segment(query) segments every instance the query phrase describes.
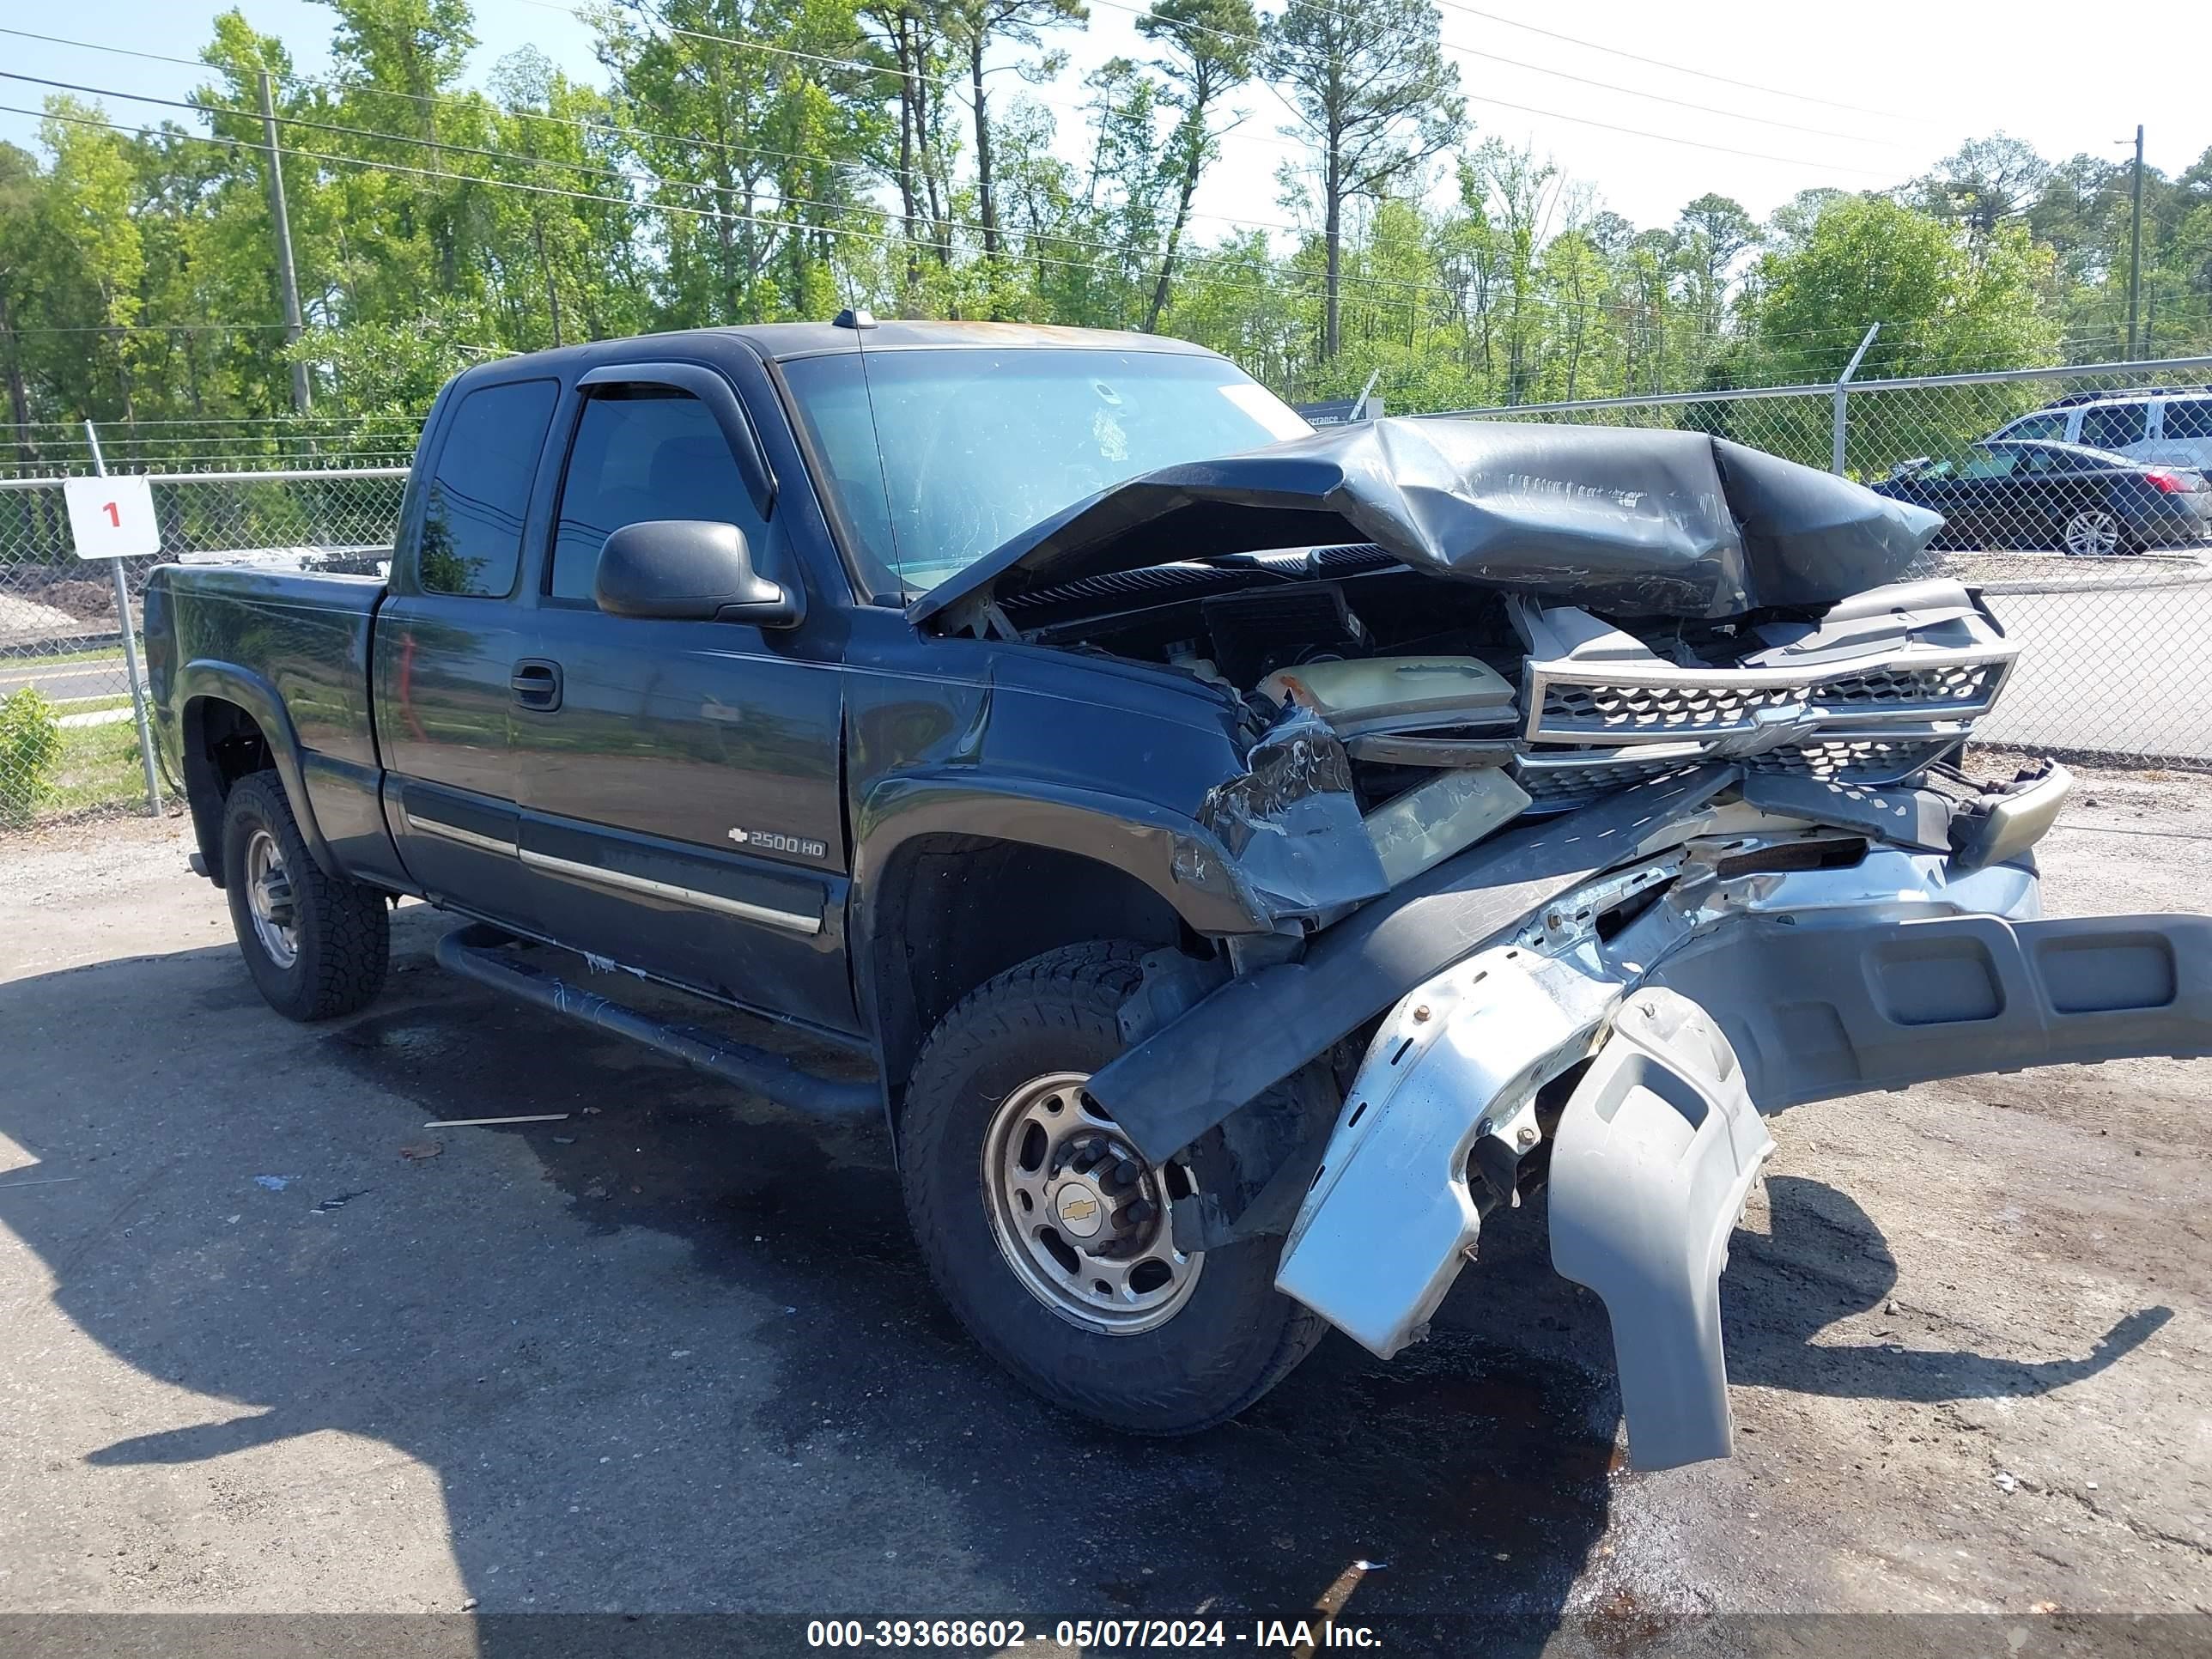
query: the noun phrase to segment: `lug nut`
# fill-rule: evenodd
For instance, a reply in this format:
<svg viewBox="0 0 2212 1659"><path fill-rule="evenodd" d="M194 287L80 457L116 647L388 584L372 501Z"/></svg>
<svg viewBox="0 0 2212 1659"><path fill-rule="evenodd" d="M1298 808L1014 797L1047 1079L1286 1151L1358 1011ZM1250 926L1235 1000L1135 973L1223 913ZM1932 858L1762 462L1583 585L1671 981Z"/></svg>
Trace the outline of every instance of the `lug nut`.
<svg viewBox="0 0 2212 1659"><path fill-rule="evenodd" d="M1123 1158L1115 1166L1111 1175L1114 1184L1121 1188L1128 1188L1136 1185L1141 1173L1139 1166L1133 1160Z"/></svg>
<svg viewBox="0 0 2212 1659"><path fill-rule="evenodd" d="M1431 1017L1431 1008L1426 1005L1419 1005L1413 1012L1413 1018L1417 1024L1427 1021Z"/></svg>
<svg viewBox="0 0 2212 1659"><path fill-rule="evenodd" d="M1149 1200L1139 1199L1122 1207L1118 1212L1117 1219L1125 1219L1129 1225L1141 1224L1152 1219L1157 1212L1157 1206Z"/></svg>
<svg viewBox="0 0 2212 1659"><path fill-rule="evenodd" d="M1516 1133L1516 1145L1524 1151L1536 1143L1538 1137L1537 1131L1532 1127L1524 1126Z"/></svg>
<svg viewBox="0 0 2212 1659"><path fill-rule="evenodd" d="M1097 1164L1105 1155L1106 1149L1103 1142L1094 1138L1086 1139L1078 1145L1072 1165L1079 1171L1087 1171Z"/></svg>

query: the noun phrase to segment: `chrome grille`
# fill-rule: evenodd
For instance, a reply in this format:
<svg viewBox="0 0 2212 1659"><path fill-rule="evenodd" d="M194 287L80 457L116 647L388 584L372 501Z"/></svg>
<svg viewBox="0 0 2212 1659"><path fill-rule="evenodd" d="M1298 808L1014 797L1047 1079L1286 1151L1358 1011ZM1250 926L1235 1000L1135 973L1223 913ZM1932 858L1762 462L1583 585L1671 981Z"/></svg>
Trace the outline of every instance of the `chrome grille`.
<svg viewBox="0 0 2212 1659"><path fill-rule="evenodd" d="M1825 724L1967 718L1985 712L1996 698L2011 659L2004 656L1912 665L1880 665L1826 678L1763 671L1679 669L1664 664L1632 664L1600 674L1583 669L1570 678L1547 665L1530 665L1530 739L1541 743L1631 743L1718 738L1756 729L1762 711L1797 710Z"/></svg>
<svg viewBox="0 0 2212 1659"><path fill-rule="evenodd" d="M1682 771L1711 758L1700 744L1670 744L1640 748L1571 750L1524 755L1513 767L1514 776L1531 797L1534 811L1559 811L1578 807L1623 789ZM1877 785L1898 782L1952 755L1965 742L1966 732L1961 725L1948 725L1915 732L1825 738L1777 748L1739 762L1750 771L1801 774L1829 781Z"/></svg>

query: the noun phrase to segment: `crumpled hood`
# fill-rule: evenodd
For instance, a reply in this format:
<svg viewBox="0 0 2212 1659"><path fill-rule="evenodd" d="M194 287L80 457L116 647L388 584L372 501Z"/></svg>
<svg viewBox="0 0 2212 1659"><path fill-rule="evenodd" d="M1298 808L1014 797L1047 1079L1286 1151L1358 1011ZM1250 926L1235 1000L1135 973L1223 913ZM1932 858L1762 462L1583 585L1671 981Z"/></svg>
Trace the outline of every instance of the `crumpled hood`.
<svg viewBox="0 0 2212 1659"><path fill-rule="evenodd" d="M907 613L916 623L957 606L1114 571L1243 551L1366 542L1440 576L1565 600L1616 615L1722 617L1765 606L1818 606L1899 578L1942 524L1941 516L1812 468L1702 433L1443 419L1394 418L1328 429L1248 453L1159 469L1091 496L1024 532L915 602Z"/></svg>

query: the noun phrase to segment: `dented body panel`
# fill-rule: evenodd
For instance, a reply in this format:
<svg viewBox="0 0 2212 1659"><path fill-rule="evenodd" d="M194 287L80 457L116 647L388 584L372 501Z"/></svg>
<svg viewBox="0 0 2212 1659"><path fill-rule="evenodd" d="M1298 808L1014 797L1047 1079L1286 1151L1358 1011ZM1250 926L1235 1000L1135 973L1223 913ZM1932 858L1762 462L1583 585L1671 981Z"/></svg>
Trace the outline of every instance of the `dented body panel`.
<svg viewBox="0 0 2212 1659"><path fill-rule="evenodd" d="M1571 600L1627 616L1727 617L1763 606L1823 605L1899 578L1940 526L1940 517L1812 469L1702 433L1437 419L1388 419L1334 428L1249 453L1158 470L1098 494L1023 532L917 601L908 614L918 623L1030 588L1150 565L1196 547L1213 555L1345 541L1370 541L1407 563L1451 580Z"/></svg>
<svg viewBox="0 0 2212 1659"><path fill-rule="evenodd" d="M2033 867L2017 863L1964 871L1947 854L1873 845L1848 866L1728 875L1728 867L1820 844L1769 817L1759 836L1697 835L1650 861L1561 895L1516 934L1409 991L1376 1034L1285 1245L1277 1284L1386 1358L1415 1339L1476 1249L1485 1215L1517 1200L1528 1172L1547 1180L1554 1267L1600 1293L1612 1321L1633 1464L1656 1469L1729 1454L1730 1441L1717 1297L1727 1237L1772 1142L1758 1114L1837 1095L1986 1072L2145 1055L2212 1054L2212 917L2175 915L2045 921ZM1564 1103L1546 1102L1545 1087L1587 1061ZM1660 894L1607 938L1601 922Z"/></svg>

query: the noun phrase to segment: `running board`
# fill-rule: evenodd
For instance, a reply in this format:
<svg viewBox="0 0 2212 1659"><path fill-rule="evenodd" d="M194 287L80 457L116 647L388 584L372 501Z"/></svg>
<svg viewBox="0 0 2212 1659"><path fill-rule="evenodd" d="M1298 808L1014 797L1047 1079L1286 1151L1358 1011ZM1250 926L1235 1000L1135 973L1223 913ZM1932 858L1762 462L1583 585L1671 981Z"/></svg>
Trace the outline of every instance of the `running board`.
<svg viewBox="0 0 2212 1659"><path fill-rule="evenodd" d="M625 1037L807 1115L837 1121L877 1116L882 1109L882 1096L877 1082L834 1079L805 1070L787 1058L697 1028L664 1022L591 990L583 989L507 954L503 947L514 942L509 936L483 924L471 924L444 935L435 947L436 960L447 970L526 1002Z"/></svg>

